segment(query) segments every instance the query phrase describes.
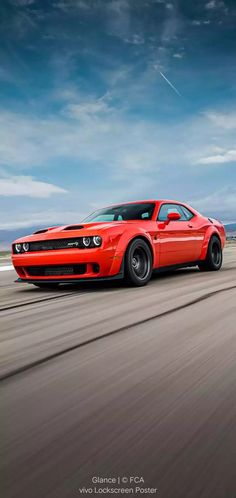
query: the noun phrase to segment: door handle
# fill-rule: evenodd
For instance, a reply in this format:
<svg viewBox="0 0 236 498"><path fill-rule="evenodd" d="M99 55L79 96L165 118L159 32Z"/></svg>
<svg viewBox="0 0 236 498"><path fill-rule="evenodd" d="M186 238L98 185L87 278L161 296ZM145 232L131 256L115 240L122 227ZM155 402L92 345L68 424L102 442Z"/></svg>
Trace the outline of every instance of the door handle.
<svg viewBox="0 0 236 498"><path fill-rule="evenodd" d="M188 224L189 229L190 228L193 228L193 225L192 224Z"/></svg>

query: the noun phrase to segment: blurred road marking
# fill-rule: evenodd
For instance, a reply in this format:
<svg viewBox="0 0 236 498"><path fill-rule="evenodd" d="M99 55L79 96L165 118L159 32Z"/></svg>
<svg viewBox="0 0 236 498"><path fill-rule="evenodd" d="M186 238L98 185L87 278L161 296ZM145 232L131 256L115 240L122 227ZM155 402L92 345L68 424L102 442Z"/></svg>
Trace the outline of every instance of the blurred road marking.
<svg viewBox="0 0 236 498"><path fill-rule="evenodd" d="M3 271L15 270L13 269L15 268L11 265L8 265L4 266L0 266L0 272Z"/></svg>

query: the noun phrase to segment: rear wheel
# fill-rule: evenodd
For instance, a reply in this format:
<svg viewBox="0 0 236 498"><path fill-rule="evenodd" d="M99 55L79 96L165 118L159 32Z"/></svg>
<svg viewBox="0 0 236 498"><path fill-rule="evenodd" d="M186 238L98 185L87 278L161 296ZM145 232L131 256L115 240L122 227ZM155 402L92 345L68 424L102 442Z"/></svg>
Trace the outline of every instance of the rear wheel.
<svg viewBox="0 0 236 498"><path fill-rule="evenodd" d="M222 265L222 259L223 261L221 243L218 237L214 236L212 236L209 242L206 258L204 261L200 262L198 266L201 271L216 271L220 269Z"/></svg>
<svg viewBox="0 0 236 498"><path fill-rule="evenodd" d="M152 256L151 251L148 245L144 240L140 239L134 239L129 246L126 252L125 257L125 279L130 285L137 286L143 286L147 284L151 277L152 273Z"/></svg>

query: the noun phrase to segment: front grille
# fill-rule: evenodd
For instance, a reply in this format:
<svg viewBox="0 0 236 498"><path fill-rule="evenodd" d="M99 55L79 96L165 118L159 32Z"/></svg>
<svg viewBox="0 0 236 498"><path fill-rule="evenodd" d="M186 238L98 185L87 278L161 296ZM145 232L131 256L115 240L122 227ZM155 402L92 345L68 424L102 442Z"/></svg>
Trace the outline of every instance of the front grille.
<svg viewBox="0 0 236 498"><path fill-rule="evenodd" d="M30 242L29 245L29 251L44 251L53 250L68 249L77 248L82 249L84 248L82 240L82 237L78 238L64 238L52 240L38 241Z"/></svg>
<svg viewBox="0 0 236 498"><path fill-rule="evenodd" d="M78 275L85 274L87 270L87 265L85 264L73 264L71 265L62 265L40 266L30 266L25 268L29 276L59 276L74 275Z"/></svg>

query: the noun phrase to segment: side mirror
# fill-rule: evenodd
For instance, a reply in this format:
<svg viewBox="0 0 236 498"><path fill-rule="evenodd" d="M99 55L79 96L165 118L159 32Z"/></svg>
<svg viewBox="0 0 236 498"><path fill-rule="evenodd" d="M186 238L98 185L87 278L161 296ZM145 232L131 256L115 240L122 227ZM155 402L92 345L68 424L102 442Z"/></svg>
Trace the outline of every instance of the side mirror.
<svg viewBox="0 0 236 498"><path fill-rule="evenodd" d="M178 221L181 217L181 215L177 212L170 212L169 214L168 212L166 223L167 224L171 221Z"/></svg>

